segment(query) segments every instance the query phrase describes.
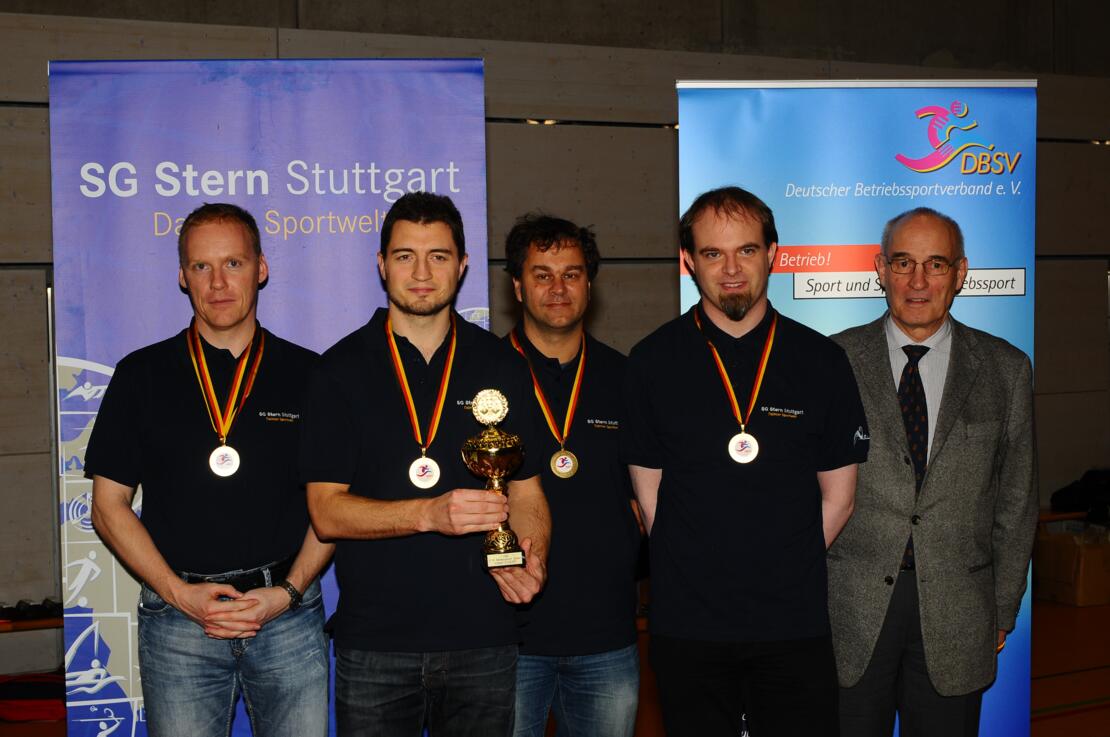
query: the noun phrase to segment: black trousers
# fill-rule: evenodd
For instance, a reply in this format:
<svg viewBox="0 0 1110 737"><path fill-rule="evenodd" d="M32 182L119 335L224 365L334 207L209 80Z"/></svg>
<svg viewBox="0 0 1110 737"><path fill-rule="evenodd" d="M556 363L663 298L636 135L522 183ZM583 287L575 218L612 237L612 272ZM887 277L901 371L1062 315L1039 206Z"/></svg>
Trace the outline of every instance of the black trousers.
<svg viewBox="0 0 1110 737"><path fill-rule="evenodd" d="M774 642L724 643L690 640L652 635L650 647L650 659L658 682L665 730L668 737L713 737L720 736L735 737L741 733L741 717L745 712L751 737L834 737L838 734L836 670L830 637Z"/></svg>
<svg viewBox="0 0 1110 737"><path fill-rule="evenodd" d="M901 737L920 737L942 735L946 737L975 737L978 733L982 690L959 696L943 696L937 693L927 674L921 629L916 573L911 570L900 573L871 660L860 681L855 686L840 689L841 734L845 737L891 737L896 711L900 721L899 729Z"/></svg>

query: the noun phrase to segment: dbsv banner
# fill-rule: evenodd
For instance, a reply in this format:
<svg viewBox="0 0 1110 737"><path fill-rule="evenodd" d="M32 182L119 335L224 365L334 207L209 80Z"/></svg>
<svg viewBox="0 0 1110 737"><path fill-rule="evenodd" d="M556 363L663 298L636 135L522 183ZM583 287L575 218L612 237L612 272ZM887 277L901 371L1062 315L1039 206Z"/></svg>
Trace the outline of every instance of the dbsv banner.
<svg viewBox="0 0 1110 737"><path fill-rule="evenodd" d="M1035 84L1031 82L928 82L679 82L679 211L683 212L702 191L736 184L760 196L773 209L781 241L767 288L771 303L781 312L826 334L874 320L887 307L872 265L885 222L897 214L924 205L953 217L963 227L970 270L965 285L951 310L956 319L1005 339L1033 357L1036 122ZM985 737L1029 735L1030 621L1028 590L1016 626L999 658L998 678L984 697L981 724ZM697 302L697 290L688 273L680 275L683 310Z"/></svg>
<svg viewBox="0 0 1110 737"><path fill-rule="evenodd" d="M99 404L115 365L126 353L176 334L188 324L192 309L177 285L176 236L184 216L204 202L233 202L252 212L258 221L271 275L259 298L259 321L278 335L319 351L364 323L385 300L375 265L380 225L391 204L406 192L422 190L451 196L464 218L470 267L456 305L465 318L488 327L483 69L478 60L59 62L50 64L50 97L62 575L65 607L66 687L70 736L146 735L135 637L138 585L99 540L90 520L91 482L83 476L84 453ZM204 545L203 516L220 510L198 510L197 545ZM334 581L327 580L324 588L329 612L335 603ZM248 720L239 717L235 732L249 734ZM141 515L141 488L133 505Z"/></svg>

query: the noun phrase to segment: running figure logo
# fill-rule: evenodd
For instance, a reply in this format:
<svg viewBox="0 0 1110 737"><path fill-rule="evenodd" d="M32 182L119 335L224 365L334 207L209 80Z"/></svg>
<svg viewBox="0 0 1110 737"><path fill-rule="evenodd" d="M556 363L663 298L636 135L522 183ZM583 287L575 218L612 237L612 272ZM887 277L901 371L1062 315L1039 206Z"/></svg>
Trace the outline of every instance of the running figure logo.
<svg viewBox="0 0 1110 737"><path fill-rule="evenodd" d="M915 172L924 173L935 171L947 165L961 153L970 148L980 148L993 151L994 145L989 146L975 141L966 141L958 146L952 137L966 138L965 134L978 126L978 122L973 120L964 125L958 125L956 119L966 118L970 109L964 102L954 101L949 107L937 106L927 106L915 111L918 119L929 119L926 132L932 151L921 158L912 158L902 154L895 155L897 161Z"/></svg>

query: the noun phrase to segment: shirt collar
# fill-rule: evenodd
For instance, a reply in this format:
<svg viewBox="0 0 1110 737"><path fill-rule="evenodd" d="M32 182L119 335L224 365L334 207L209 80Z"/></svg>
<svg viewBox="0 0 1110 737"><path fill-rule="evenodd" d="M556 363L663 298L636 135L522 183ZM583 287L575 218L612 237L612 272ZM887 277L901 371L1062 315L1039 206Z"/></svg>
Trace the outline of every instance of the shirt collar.
<svg viewBox="0 0 1110 737"><path fill-rule="evenodd" d="M384 336L385 323L388 316L388 308L378 307L365 327L372 346L385 345ZM456 324L457 334L456 338L457 348L470 345L473 341L475 327L464 319L458 312L452 309ZM449 330L441 343L433 354L433 359L443 349L450 337ZM398 340L398 346L404 345L412 347L412 343L402 336L396 336Z"/></svg>
<svg viewBox="0 0 1110 737"><path fill-rule="evenodd" d="M884 321L884 327L888 348L891 353L900 352L903 346L910 345L921 345L927 347L932 351L944 353L948 353L950 349L952 328L951 327L951 319L947 316L940 328L924 341L916 342L895 325L889 312Z"/></svg>
<svg viewBox="0 0 1110 737"><path fill-rule="evenodd" d="M234 356L229 349L216 347L209 342L199 330L197 332L202 348L204 352L206 361L210 362L215 361L221 361L227 363L237 363L238 357ZM254 339L261 335L262 329L260 323L256 318ZM190 328L186 328L184 333L187 341ZM186 346L184 355L188 361L188 347ZM253 341L248 347L254 351L255 344Z"/></svg>
<svg viewBox="0 0 1110 737"><path fill-rule="evenodd" d="M558 359L546 356L539 351L531 342L527 336L522 323L519 323L512 329L527 358L535 368L542 368L554 374L569 370L576 370L581 356L581 348L576 354L574 358L565 365L560 364Z"/></svg>
<svg viewBox="0 0 1110 737"><path fill-rule="evenodd" d="M756 343L761 348L769 330L770 324L775 312L773 307L768 299L765 315L757 325L745 335L735 338L722 330L708 317L700 301L691 309L691 315L696 311L701 322L702 329L701 333L720 350L732 347L743 349ZM697 333L698 329L691 316L691 327Z"/></svg>

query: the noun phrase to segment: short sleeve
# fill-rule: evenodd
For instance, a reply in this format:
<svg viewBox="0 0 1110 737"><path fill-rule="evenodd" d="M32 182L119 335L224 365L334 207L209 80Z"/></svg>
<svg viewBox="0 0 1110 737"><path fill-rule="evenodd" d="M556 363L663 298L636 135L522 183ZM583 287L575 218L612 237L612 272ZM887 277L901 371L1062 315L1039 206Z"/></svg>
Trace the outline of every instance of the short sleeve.
<svg viewBox="0 0 1110 737"><path fill-rule="evenodd" d="M134 360L129 355L118 364L100 405L86 451L84 471L86 477L100 476L134 489L141 483L141 463L142 417L144 383L146 379Z"/></svg>
<svg viewBox="0 0 1110 737"><path fill-rule="evenodd" d="M652 399L656 395L646 374L646 362L643 355L634 351L627 361L623 392L624 418L620 428L620 455L622 463L649 468L661 468L660 459L664 457L663 451L655 426Z"/></svg>
<svg viewBox="0 0 1110 737"><path fill-rule="evenodd" d="M853 371L846 355L838 348L825 367L826 376L825 395L829 400L816 459L817 471L832 470L867 460L870 436L866 417Z"/></svg>
<svg viewBox="0 0 1110 737"><path fill-rule="evenodd" d="M356 430L357 425L352 415L354 404L324 361L319 361L311 373L307 389L300 443L300 474L302 483L319 482L350 484L354 478L358 455L359 434Z"/></svg>

